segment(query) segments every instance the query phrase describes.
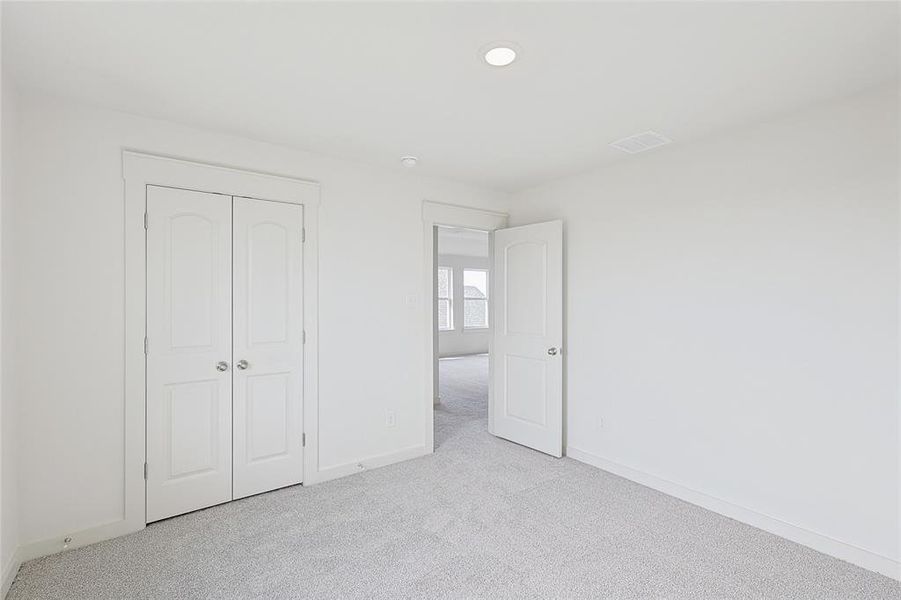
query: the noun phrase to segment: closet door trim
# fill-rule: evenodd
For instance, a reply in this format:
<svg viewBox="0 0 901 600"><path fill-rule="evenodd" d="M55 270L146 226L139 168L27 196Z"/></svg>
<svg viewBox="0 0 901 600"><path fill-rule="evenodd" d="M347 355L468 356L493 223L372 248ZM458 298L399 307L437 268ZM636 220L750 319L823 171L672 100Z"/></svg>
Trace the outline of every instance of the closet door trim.
<svg viewBox="0 0 901 600"><path fill-rule="evenodd" d="M168 187L301 205L304 216L303 279L303 319L305 338L303 357L303 417L305 441L303 467L303 483L314 483L318 478L318 209L321 191L318 182L150 154L124 149L122 156L125 211L125 271L124 400L123 512L120 520L105 524L93 535L81 537L84 543L69 544L71 548L143 529L146 523L146 495L144 470L146 461L146 378L144 346L146 331L146 259L145 217L148 186Z"/></svg>

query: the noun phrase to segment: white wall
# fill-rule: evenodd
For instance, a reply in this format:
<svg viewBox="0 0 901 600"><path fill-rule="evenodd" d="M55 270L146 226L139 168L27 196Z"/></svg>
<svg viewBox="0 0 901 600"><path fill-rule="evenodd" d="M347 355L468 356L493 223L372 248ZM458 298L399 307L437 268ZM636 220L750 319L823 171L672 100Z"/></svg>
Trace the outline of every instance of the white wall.
<svg viewBox="0 0 901 600"><path fill-rule="evenodd" d="M687 145L678 144L630 158L597 172L558 181L513 196L511 225L553 218L565 219L567 275L567 444L571 454L771 526L787 532L820 548L884 571L897 568L899 553L898 281L899 277L898 89L885 89Z"/></svg>
<svg viewBox="0 0 901 600"><path fill-rule="evenodd" d="M2 97L0 101L0 180L0 597L8 589L19 563L17 555L19 523L18 518L17 449L17 412L7 373L2 360L15 350L7 333L11 317L5 297L10 289L6 279L13 263L9 245L10 209L12 201L13 176L15 169L13 150L15 130L15 98L6 82L5 70L2 79Z"/></svg>
<svg viewBox="0 0 901 600"><path fill-rule="evenodd" d="M483 257L439 254L437 258L438 265L454 269L453 281L454 329L447 331L439 331L439 357L468 355L488 352L490 336L490 329L465 330L463 326L463 268L489 269L489 258ZM441 241L439 237L439 252L441 249Z"/></svg>
<svg viewBox="0 0 901 600"><path fill-rule="evenodd" d="M15 374L11 384L21 407L19 430L21 543L25 545L122 518L123 505L123 193L120 150L128 148L316 180L323 186L320 213L320 469L332 469L422 446L425 413L422 345L425 334L421 284L424 271L421 203L424 199L499 209L505 208L509 196L416 176L407 170L379 170L277 146L70 103L29 91L18 97L16 202L14 211L4 215L6 241L16 256L16 270L3 275L9 309L15 316L6 334L16 351L4 353L4 372ZM396 412L396 426L386 427L386 410ZM411 307L404 300L411 294L420 300Z"/></svg>
<svg viewBox="0 0 901 600"><path fill-rule="evenodd" d="M897 95L894 90L848 100L684 147L677 145L517 195L511 225L562 217L567 224L567 298L568 446L588 456L646 473L828 537L891 561L898 561L898 388L897 379L898 189ZM323 194L320 218L320 424L322 469L352 463L422 444L423 305L405 306L405 296L419 293L423 274L421 199L506 209L506 195L323 158L296 150L73 104L28 91L16 99L14 205L3 189L3 433L10 425L6 408L11 398L19 399L18 443L20 540L24 545L118 519L122 510L122 389L123 208L120 152L123 147L320 180ZM3 522L9 524L7 472L3 463ZM4 175L8 167L6 90L4 85ZM395 428L384 427L388 408L398 414ZM359 295L365 294L370 312L359 311Z"/></svg>

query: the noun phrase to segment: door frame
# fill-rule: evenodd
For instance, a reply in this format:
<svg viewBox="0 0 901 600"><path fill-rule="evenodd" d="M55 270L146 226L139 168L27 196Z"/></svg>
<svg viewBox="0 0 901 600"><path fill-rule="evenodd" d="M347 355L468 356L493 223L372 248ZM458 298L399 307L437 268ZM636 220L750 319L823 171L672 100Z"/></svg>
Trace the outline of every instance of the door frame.
<svg viewBox="0 0 901 600"><path fill-rule="evenodd" d="M489 232L507 227L509 217L507 213L485 209L449 204L424 200L422 209L423 221L423 232L424 264L423 287L425 330L426 334L424 347L425 365L424 414L425 412L424 435L426 453L434 452L434 406L437 402L438 337L436 308L437 282L435 271L437 256L436 248L437 242L435 226L459 227L487 231ZM489 379L493 368L491 348L489 344ZM489 287L493 287L493 277L489 277ZM489 383L489 397L493 391ZM489 251L489 261L494 260ZM489 290L489 298L494 296Z"/></svg>
<svg viewBox="0 0 901 600"><path fill-rule="evenodd" d="M125 268L124 395L124 489L123 520L111 532L110 537L143 529L146 525L146 483L144 477L144 466L146 459L146 369L144 349L146 330L146 234L144 218L147 186L152 185L289 203L303 206L304 220L303 292L305 344L304 349L303 415L305 437L303 482L312 483L318 479L318 208L320 200L320 188L318 182L152 154L125 149L122 154L124 188Z"/></svg>

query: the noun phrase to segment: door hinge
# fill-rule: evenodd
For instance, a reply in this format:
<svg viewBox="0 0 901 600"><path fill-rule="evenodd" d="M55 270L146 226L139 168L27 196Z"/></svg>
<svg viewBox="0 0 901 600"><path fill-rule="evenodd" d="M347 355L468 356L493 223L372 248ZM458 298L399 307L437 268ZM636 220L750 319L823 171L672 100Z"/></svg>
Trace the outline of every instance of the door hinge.
<svg viewBox="0 0 901 600"><path fill-rule="evenodd" d="M302 433L302 447L305 447L306 445L306 434L304 433Z"/></svg>
<svg viewBox="0 0 901 600"><path fill-rule="evenodd" d="M149 219L148 214L146 211L143 216L143 222L144 228L145 230L149 229Z"/></svg>
<svg viewBox="0 0 901 600"><path fill-rule="evenodd" d="M306 330L302 331L302 344L305 344L306 342L306 335L305 331Z"/></svg>
<svg viewBox="0 0 901 600"><path fill-rule="evenodd" d="M145 462L143 465L143 476L146 481L148 477L148 464Z"/></svg>
<svg viewBox="0 0 901 600"><path fill-rule="evenodd" d="M148 353L149 344L148 337L144 336L143 348L144 354L147 355Z"/></svg>
<svg viewBox="0 0 901 600"><path fill-rule="evenodd" d="M306 236L305 229L304 227L301 231L302 243L305 243Z"/></svg>

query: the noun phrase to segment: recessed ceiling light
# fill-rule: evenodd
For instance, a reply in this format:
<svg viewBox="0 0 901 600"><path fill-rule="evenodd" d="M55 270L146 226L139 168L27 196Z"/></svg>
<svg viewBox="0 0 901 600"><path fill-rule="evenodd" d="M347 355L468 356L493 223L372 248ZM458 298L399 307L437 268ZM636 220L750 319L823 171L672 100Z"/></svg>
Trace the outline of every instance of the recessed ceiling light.
<svg viewBox="0 0 901 600"><path fill-rule="evenodd" d="M416 166L418 162L418 158L414 156L404 156L400 159L402 166L409 168Z"/></svg>
<svg viewBox="0 0 901 600"><path fill-rule="evenodd" d="M517 57L517 51L511 44L494 44L485 48L483 54L485 62L490 65L496 67L504 67L513 63Z"/></svg>

